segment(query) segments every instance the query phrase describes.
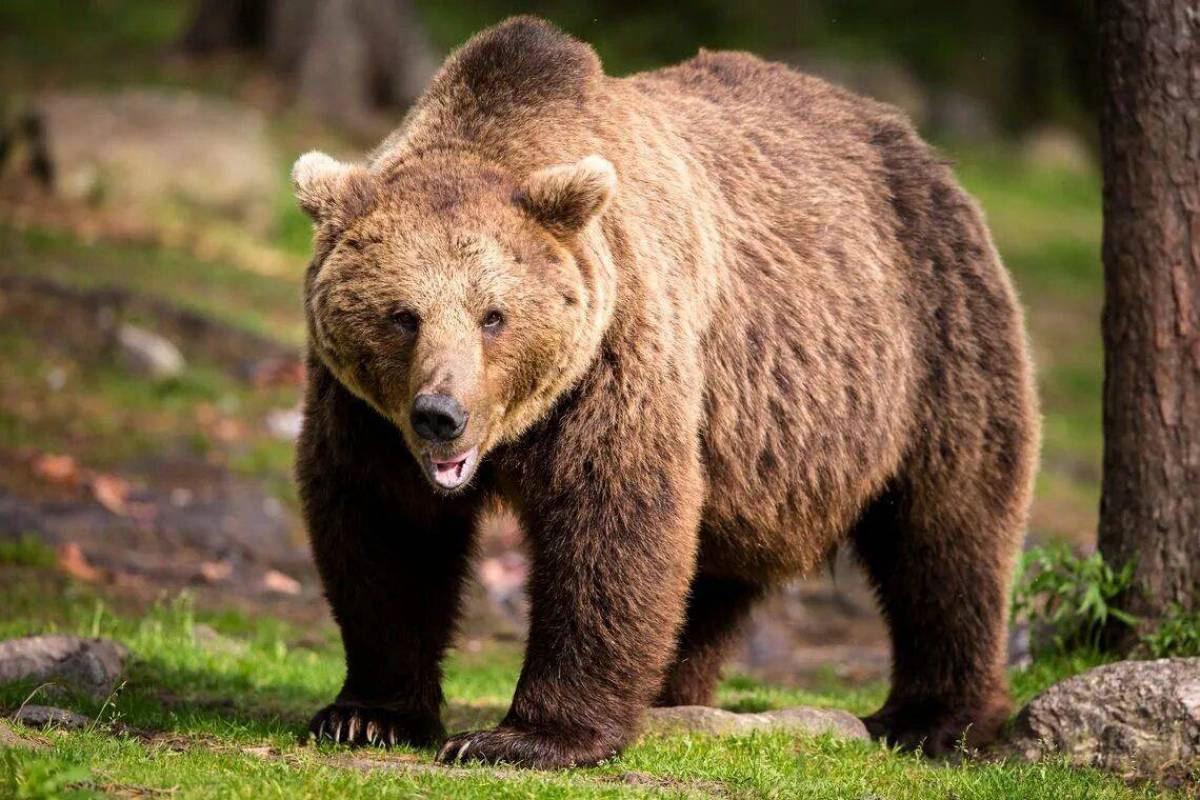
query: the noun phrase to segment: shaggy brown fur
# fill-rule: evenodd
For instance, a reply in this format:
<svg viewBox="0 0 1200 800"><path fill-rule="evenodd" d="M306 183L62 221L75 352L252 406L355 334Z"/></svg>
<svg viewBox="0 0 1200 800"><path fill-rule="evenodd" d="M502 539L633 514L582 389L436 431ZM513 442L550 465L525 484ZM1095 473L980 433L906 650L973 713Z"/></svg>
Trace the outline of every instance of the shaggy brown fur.
<svg viewBox="0 0 1200 800"><path fill-rule="evenodd" d="M1008 710L1004 670L1006 592L1029 501L1038 430L1029 358L1015 295L978 212L945 165L895 110L743 53L704 53L679 66L620 79L606 77L592 49L536 19L516 18L480 34L452 56L401 128L361 167L309 153L296 164L297 196L317 223L316 252L307 280L311 377L298 471L314 552L347 649L348 675L342 693L313 720L313 732L345 740L428 743L439 739L440 671L480 503L498 494L520 514L532 553L531 622L526 659L511 709L498 729L454 735L440 755L547 767L596 762L629 742L647 705L709 702L724 651L756 599L771 585L814 569L840 541L852 541L879 592L895 646L892 694L868 724L875 734L940 753L965 731L976 742L992 734ZM418 394L452 403L463 431L451 442L419 433L410 416Z"/></svg>

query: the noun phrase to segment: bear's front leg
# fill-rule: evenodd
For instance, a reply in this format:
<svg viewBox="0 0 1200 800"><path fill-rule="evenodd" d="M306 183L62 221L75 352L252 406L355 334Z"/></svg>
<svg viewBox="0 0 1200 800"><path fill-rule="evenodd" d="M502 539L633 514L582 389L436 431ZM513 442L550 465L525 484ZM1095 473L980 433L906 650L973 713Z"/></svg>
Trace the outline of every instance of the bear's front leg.
<svg viewBox="0 0 1200 800"><path fill-rule="evenodd" d="M467 567L477 500L437 497L428 487L395 429L334 383L322 369L310 376L310 406L298 452L298 481L313 553L331 609L340 629L346 657L347 677L335 700L314 715L308 728L314 738L353 745L434 745L444 737L440 664L456 620L461 583Z"/></svg>
<svg viewBox="0 0 1200 800"><path fill-rule="evenodd" d="M653 403L626 402L609 393L610 408L573 411L521 453L516 480L521 491L518 505L532 553L530 630L525 661L510 711L496 729L452 735L439 753L440 761L480 760L540 768L589 765L616 754L635 736L640 719L658 692L674 650L692 574L703 493L695 431L687 432L688 416L668 410L655 421ZM582 417L599 418L609 423L605 430L581 429ZM626 412L642 415L637 421L623 416Z"/></svg>

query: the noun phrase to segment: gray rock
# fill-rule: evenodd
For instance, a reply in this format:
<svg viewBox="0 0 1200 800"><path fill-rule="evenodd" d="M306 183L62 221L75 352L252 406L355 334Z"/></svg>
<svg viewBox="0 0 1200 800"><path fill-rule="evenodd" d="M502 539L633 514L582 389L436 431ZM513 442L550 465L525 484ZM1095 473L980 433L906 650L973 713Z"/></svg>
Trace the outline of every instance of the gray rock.
<svg viewBox="0 0 1200 800"><path fill-rule="evenodd" d="M98 91L53 92L38 97L34 103L45 124L48 155L55 173L58 191L67 196L139 214L161 216L166 208L193 215L198 211L229 217L258 230L267 230L272 223L280 175L262 112L221 98L167 89L133 88L114 92Z"/></svg>
<svg viewBox="0 0 1200 800"><path fill-rule="evenodd" d="M67 635L54 634L28 637L0 642L0 684L24 680L43 682L60 682L101 699L107 696L116 685L128 655L127 649L118 643L102 639L88 639Z"/></svg>
<svg viewBox="0 0 1200 800"><path fill-rule="evenodd" d="M181 373L185 365L184 359L178 348L171 342L157 333L130 324L122 324L117 332L117 340L122 360L131 371L139 375L159 380L175 377Z"/></svg>
<svg viewBox="0 0 1200 800"><path fill-rule="evenodd" d="M91 722L89 718L78 713L56 707L37 705L25 705L12 715L13 720L29 727L40 728L56 728L70 730L81 730Z"/></svg>
<svg viewBox="0 0 1200 800"><path fill-rule="evenodd" d="M196 624L193 628L193 638L197 645L212 652L234 655L244 655L249 649L249 644L243 641L225 636L207 624Z"/></svg>
<svg viewBox="0 0 1200 800"><path fill-rule="evenodd" d="M276 409L269 411L266 417L266 425L272 436L282 441L294 441L299 438L303 425L303 412L298 408L291 409Z"/></svg>
<svg viewBox="0 0 1200 800"><path fill-rule="evenodd" d="M1051 753L1064 754L1072 763L1114 771L1129 777L1151 777L1200 760L1200 658L1177 658L1152 661L1126 661L1100 667L1058 683L1033 699L1018 715L1013 744L1017 753L1032 760Z"/></svg>
<svg viewBox="0 0 1200 800"><path fill-rule="evenodd" d="M870 739L867 730L859 719L845 711L800 706L757 713L739 713L703 706L680 706L650 709L643 730L648 734L701 733L715 735L746 734L757 731L781 731L811 735L829 734L848 739Z"/></svg>

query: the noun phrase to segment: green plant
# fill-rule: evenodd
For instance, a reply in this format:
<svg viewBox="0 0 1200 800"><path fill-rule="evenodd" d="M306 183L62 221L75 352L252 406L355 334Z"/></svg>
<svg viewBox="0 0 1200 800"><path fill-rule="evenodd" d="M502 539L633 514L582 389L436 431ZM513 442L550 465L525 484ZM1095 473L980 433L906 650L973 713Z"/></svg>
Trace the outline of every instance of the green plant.
<svg viewBox="0 0 1200 800"><path fill-rule="evenodd" d="M21 757L14 748L4 752L0 761L0 795L17 800L66 800L70 798L96 797L96 793L78 786L90 778L90 770L81 765L64 763L58 760L37 761Z"/></svg>
<svg viewBox="0 0 1200 800"><path fill-rule="evenodd" d="M1178 604L1171 604L1166 615L1152 632L1143 637L1142 643L1148 654L1156 659L1173 656L1200 656L1200 609L1188 611Z"/></svg>
<svg viewBox="0 0 1200 800"><path fill-rule="evenodd" d="M8 540L0 541L0 564L46 568L53 567L56 563L56 553L33 534L27 533L15 540Z"/></svg>
<svg viewBox="0 0 1200 800"><path fill-rule="evenodd" d="M1033 628L1035 649L1044 653L1064 653L1079 649L1098 649L1103 631L1112 621L1129 626L1137 625L1137 618L1112 605L1113 600L1131 587L1134 563L1128 563L1116 570L1098 552L1085 556L1078 555L1062 544L1033 548L1026 552L1019 563L1013 598L1013 619L1028 621Z"/></svg>

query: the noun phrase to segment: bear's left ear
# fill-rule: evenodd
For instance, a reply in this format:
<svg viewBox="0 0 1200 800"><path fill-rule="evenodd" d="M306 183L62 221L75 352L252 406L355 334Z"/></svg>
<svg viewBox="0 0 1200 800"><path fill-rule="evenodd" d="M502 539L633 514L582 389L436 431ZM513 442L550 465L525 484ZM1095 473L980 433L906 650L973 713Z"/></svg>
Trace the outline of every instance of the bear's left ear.
<svg viewBox="0 0 1200 800"><path fill-rule="evenodd" d="M343 227L367 210L374 197L374 183L366 167L340 162L321 152L313 151L301 156L295 163L292 170L292 178L296 197L301 208L316 224Z"/></svg>
<svg viewBox="0 0 1200 800"><path fill-rule="evenodd" d="M529 176L523 189L518 192L515 199L530 215L554 233L563 236L572 235L582 230L587 223L604 211L613 196L616 186L616 175L612 164L598 155L590 155L576 163L552 166L535 172Z"/></svg>

